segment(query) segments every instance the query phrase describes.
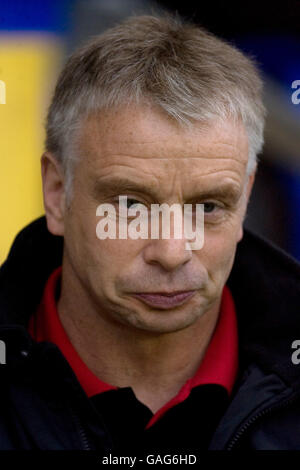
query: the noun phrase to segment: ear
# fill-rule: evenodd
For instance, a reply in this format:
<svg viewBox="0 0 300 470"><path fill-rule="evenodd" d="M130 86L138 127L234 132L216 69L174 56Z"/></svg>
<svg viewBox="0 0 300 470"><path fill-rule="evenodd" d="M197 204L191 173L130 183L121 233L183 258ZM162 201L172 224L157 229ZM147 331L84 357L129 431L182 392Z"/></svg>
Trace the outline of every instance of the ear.
<svg viewBox="0 0 300 470"><path fill-rule="evenodd" d="M53 235L64 235L64 224L65 202L64 179L62 166L52 154L46 151L41 158L41 165L43 189L44 204L48 229Z"/></svg>
<svg viewBox="0 0 300 470"><path fill-rule="evenodd" d="M244 201L245 207L245 213L241 222L240 229L239 228L238 238L237 242L241 241L241 240L243 237L243 224L244 218L246 214L246 211L253 186L255 179L256 169L256 167L250 175L249 175L246 189L245 198L245 203Z"/></svg>

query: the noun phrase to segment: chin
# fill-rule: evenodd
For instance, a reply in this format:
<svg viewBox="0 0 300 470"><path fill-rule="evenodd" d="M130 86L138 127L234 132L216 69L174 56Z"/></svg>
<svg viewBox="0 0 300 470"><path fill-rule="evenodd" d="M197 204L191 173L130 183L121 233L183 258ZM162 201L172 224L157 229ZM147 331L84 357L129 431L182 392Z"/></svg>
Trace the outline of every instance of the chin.
<svg viewBox="0 0 300 470"><path fill-rule="evenodd" d="M157 310L150 313L138 315L131 316L127 319L126 323L135 329L154 333L159 334L163 334L176 332L187 328L195 323L201 315L194 313L196 312L171 311L167 311Z"/></svg>

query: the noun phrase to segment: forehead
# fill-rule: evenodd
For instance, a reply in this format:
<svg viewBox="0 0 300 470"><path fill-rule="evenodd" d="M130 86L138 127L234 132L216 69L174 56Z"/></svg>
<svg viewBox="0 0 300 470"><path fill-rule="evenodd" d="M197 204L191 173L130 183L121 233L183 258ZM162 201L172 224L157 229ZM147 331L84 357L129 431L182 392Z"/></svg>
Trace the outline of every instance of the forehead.
<svg viewBox="0 0 300 470"><path fill-rule="evenodd" d="M80 165L100 177L120 172L134 177L141 176L146 180L148 175L158 182L163 179L176 174L178 178L188 180L193 175L197 178L207 175L227 176L237 180L242 179L245 172L248 159L248 140L242 123L230 121L222 122L216 120L204 125L198 122L189 128L184 128L157 109L146 107L128 107L119 110L96 114L88 118L82 127L79 142L79 152L82 156Z"/></svg>

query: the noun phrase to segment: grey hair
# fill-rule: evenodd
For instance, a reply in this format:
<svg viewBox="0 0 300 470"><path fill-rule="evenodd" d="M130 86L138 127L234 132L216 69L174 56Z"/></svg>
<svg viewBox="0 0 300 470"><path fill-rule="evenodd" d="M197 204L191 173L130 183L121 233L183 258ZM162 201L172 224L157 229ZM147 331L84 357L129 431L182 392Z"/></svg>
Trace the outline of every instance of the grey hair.
<svg viewBox="0 0 300 470"><path fill-rule="evenodd" d="M122 23L97 36L74 53L68 60L59 77L48 113L46 125L46 149L53 154L63 167L66 179L66 192L70 190L72 179L71 162L77 160L75 135L88 115L94 112L116 108L124 105L149 103L158 107L183 126L189 126L198 121L204 124L215 118L241 120L247 132L249 144L249 153L247 175L253 172L257 163L257 156L262 149L265 114L265 108L262 101L262 82L257 65L253 58L247 57L234 46L212 34L203 28L170 15L162 16L137 16L129 17Z"/></svg>

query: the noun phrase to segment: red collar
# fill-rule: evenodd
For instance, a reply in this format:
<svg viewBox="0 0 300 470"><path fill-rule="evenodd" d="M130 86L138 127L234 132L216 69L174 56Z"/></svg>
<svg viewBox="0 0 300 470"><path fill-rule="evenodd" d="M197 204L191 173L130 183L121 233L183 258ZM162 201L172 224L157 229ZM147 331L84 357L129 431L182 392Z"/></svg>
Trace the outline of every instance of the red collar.
<svg viewBox="0 0 300 470"><path fill-rule="evenodd" d="M229 289L226 285L223 290L220 313L216 327L203 359L195 375L185 383L176 396L174 397L159 410L154 415L148 423L147 428L159 419L167 410L186 399L189 395L192 388L202 384L218 384L224 387L230 396L235 381L238 364L238 340L236 316L234 302ZM76 351L69 339L62 325L57 311L56 300L56 292L59 285L61 274L61 267L55 270L48 279L40 305L36 313L30 318L29 332L35 341L50 341L58 346L72 368L88 397L110 390L115 390L119 387L112 386L102 381L89 370Z"/></svg>

